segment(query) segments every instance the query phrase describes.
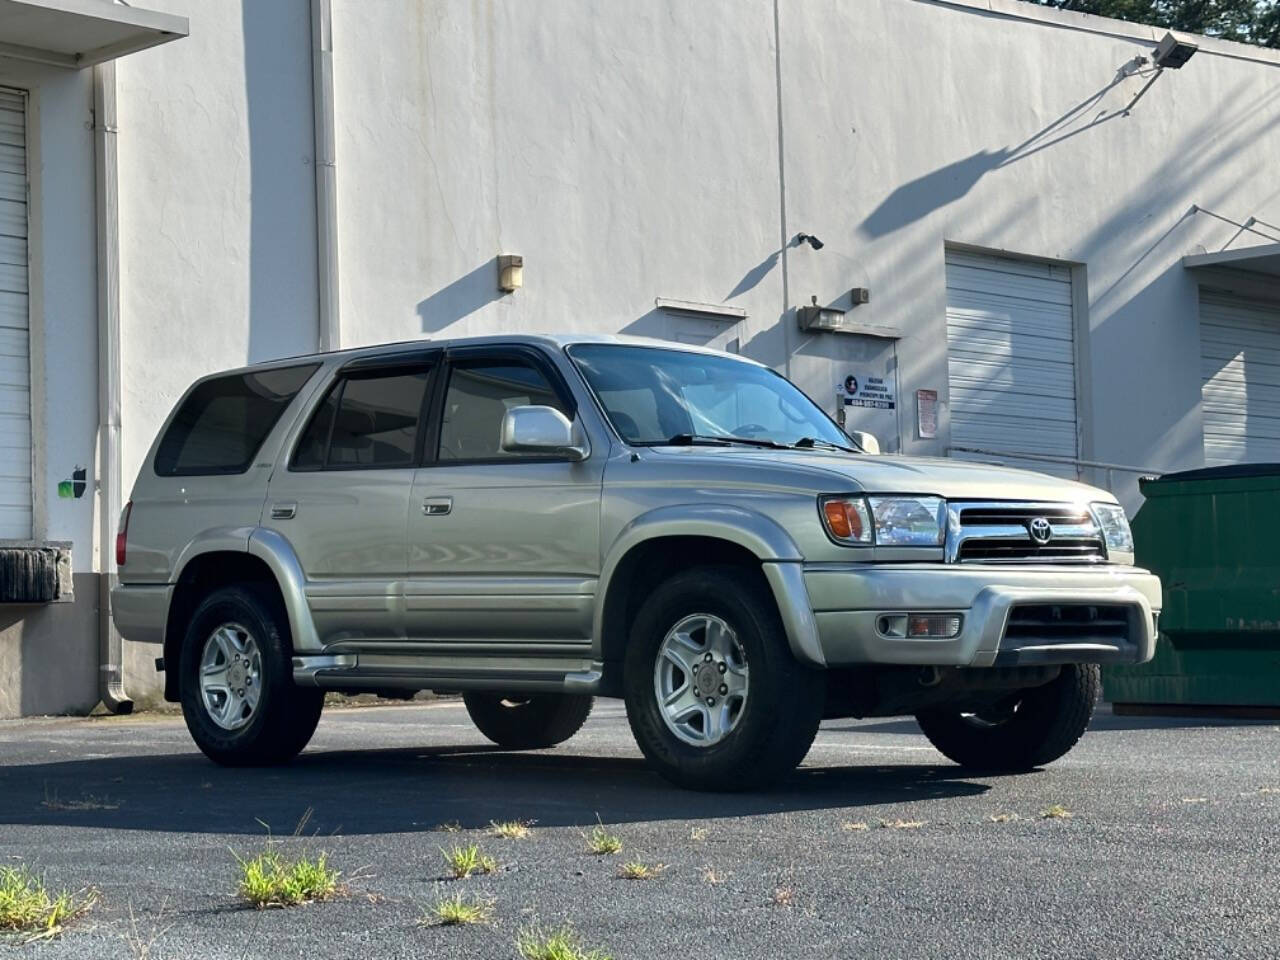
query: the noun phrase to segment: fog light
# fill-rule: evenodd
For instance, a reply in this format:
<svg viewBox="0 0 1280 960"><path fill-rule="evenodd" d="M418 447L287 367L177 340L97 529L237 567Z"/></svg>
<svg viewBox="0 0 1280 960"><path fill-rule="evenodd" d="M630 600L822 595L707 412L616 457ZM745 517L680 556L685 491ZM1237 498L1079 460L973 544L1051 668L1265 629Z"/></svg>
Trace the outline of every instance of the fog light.
<svg viewBox="0 0 1280 960"><path fill-rule="evenodd" d="M908 618L907 636L913 638L953 638L959 634L961 627L961 617L957 615L913 615Z"/></svg>

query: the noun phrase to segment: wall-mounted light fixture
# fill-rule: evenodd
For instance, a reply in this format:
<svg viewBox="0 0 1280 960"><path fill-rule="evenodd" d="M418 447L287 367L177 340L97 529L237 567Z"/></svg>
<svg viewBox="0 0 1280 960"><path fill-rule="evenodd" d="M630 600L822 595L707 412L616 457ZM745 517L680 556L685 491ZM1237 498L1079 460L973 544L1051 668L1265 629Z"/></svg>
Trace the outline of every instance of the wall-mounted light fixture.
<svg viewBox="0 0 1280 960"><path fill-rule="evenodd" d="M512 292L522 287L522 279L523 257L519 255L501 255L497 258L499 275L498 286L503 292Z"/></svg>
<svg viewBox="0 0 1280 960"><path fill-rule="evenodd" d="M1152 64L1158 68L1180 69L1197 51L1199 46L1193 42L1177 38L1169 31L1161 40L1152 55Z"/></svg>
<svg viewBox="0 0 1280 960"><path fill-rule="evenodd" d="M844 325L844 319L845 311L831 307L818 306L816 294L811 299L811 305L799 308L797 312L798 324L801 330L809 332L840 332Z"/></svg>
<svg viewBox="0 0 1280 960"><path fill-rule="evenodd" d="M821 250L825 243L815 236L805 233L799 233L795 239L795 243L798 245L807 243L814 251Z"/></svg>

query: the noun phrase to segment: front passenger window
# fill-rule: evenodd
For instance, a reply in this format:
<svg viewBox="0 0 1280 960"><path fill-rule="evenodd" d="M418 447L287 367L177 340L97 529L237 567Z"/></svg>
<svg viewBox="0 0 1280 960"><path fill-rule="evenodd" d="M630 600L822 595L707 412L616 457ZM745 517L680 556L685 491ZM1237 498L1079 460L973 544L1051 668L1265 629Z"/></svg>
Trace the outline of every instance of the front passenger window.
<svg viewBox="0 0 1280 960"><path fill-rule="evenodd" d="M490 360L458 363L452 369L443 407L438 457L439 461L477 461L509 459L528 455L508 453L500 448L501 423L508 408L527 405L551 406L570 416L543 373L528 363L518 360Z"/></svg>

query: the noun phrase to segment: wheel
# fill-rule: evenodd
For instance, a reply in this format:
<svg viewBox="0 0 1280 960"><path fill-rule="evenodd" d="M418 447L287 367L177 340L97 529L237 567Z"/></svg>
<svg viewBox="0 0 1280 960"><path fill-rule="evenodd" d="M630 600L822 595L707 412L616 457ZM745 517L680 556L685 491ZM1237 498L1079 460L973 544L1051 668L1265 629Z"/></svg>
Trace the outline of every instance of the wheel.
<svg viewBox="0 0 1280 960"><path fill-rule="evenodd" d="M1045 685L1028 689L994 709L976 714L940 709L917 714L917 720L926 736L939 751L961 766L982 770L1008 772L1029 770L1049 763L1066 754L1079 740L1089 725L1101 688L1100 669L1096 664L1064 666L1056 679Z"/></svg>
<svg viewBox="0 0 1280 960"><path fill-rule="evenodd" d="M624 661L624 684L628 721L642 752L663 776L679 786L699 790L734 791L766 786L794 769L809 750L823 714L826 678L795 660L767 586L757 571L728 566L697 568L673 577L658 587L643 604L633 626Z"/></svg>
<svg viewBox="0 0 1280 960"><path fill-rule="evenodd" d="M221 588L205 598L192 615L183 642L180 660L180 698L187 726L198 747L213 761L226 765L260 765L289 760L304 748L318 724L323 704L323 691L297 688L292 681L292 653L287 618L278 598L254 584Z"/></svg>
<svg viewBox="0 0 1280 960"><path fill-rule="evenodd" d="M584 724L593 706L593 698L587 695L547 694L506 696L499 694L468 692L463 697L469 716L483 735L497 745L511 749L534 749L554 746L572 737Z"/></svg>

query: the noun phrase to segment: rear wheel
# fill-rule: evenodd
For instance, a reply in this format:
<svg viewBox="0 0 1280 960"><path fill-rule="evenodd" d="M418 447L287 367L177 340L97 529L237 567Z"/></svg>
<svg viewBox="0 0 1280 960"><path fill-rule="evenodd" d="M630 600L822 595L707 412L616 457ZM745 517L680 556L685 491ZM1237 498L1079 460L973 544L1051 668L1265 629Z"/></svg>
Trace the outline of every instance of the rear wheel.
<svg viewBox="0 0 1280 960"><path fill-rule="evenodd" d="M463 697L468 713L480 732L493 742L508 749L534 749L554 746L572 737L584 724L593 706L592 696L565 694L507 695L473 692L467 692Z"/></svg>
<svg viewBox="0 0 1280 960"><path fill-rule="evenodd" d="M956 763L972 769L1005 772L1026 771L1049 763L1066 754L1079 740L1089 725L1101 688L1100 669L1096 664L1064 666L1056 679L1045 685L1025 690L989 710L973 713L942 709L931 710L916 715L921 729L937 749Z"/></svg>
<svg viewBox="0 0 1280 960"><path fill-rule="evenodd" d="M664 777L685 788L723 791L744 790L767 785L788 773L803 759L813 741L824 709L824 675L799 663L791 653L778 613L758 572L727 566L701 568L677 575L659 586L643 605L634 624L623 667L628 720L641 750Z"/></svg>
<svg viewBox="0 0 1280 960"><path fill-rule="evenodd" d="M181 701L187 726L199 749L216 762L226 765L253 765L277 763L292 758L306 746L318 723L323 705L323 691L297 688L292 681L292 657L287 618L277 597L255 585L242 585L215 590L195 609L185 635L179 664Z"/></svg>

